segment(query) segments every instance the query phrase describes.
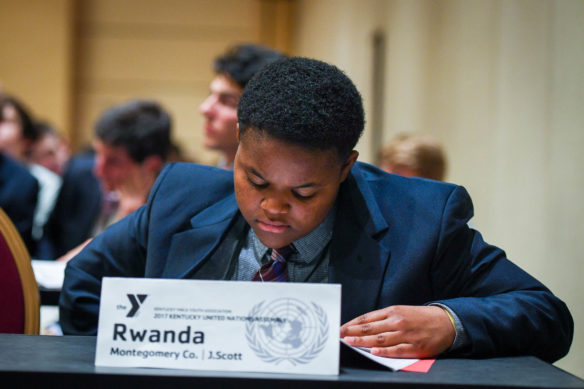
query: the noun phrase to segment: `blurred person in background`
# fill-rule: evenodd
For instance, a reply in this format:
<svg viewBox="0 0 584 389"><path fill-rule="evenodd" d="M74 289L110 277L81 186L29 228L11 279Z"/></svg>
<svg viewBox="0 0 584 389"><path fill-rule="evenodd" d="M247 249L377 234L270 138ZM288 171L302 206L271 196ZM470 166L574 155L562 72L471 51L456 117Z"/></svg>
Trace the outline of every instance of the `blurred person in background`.
<svg viewBox="0 0 584 389"><path fill-rule="evenodd" d="M64 182L50 222L48 232L53 249L52 257L67 261L93 237L112 224L135 210L145 203L153 183L165 164L171 148L171 118L165 109L155 101L145 100L133 100L113 107L105 111L96 122L94 135L93 150L84 152L71 158L64 175Z"/></svg>
<svg viewBox="0 0 584 389"><path fill-rule="evenodd" d="M43 166L48 169L61 176L63 175L65 166L70 156L70 146L66 139L51 125L47 122L35 122L38 135L37 139L33 144L30 152L29 161L36 164Z"/></svg>
<svg viewBox="0 0 584 389"><path fill-rule="evenodd" d="M217 57L214 61L215 76L211 82L209 95L201 105L199 109L205 119L204 126L204 147L209 149L218 151L220 155L218 166L227 169L232 169L238 143L236 139L237 113L237 106L242 92L248 81L264 66L285 57L282 53L262 46L251 44L242 44L230 48L223 54Z"/></svg>
<svg viewBox="0 0 584 389"><path fill-rule="evenodd" d="M396 136L384 147L380 151L378 157L377 166L385 171L407 177L420 177L443 181L445 177L447 165L445 153L441 144L434 138L428 134L414 133L404 133Z"/></svg>
<svg viewBox="0 0 584 389"><path fill-rule="evenodd" d="M32 233L34 214L37 202L39 187L37 180L32 176L26 168L9 157L0 150L0 206L12 221L27 247L30 252L33 247ZM0 127L3 125L0 120Z"/></svg>
<svg viewBox="0 0 584 389"><path fill-rule="evenodd" d="M32 146L38 137L37 132L28 110L19 100L12 96L6 95L0 95L1 128L0 137L0 151L14 159L24 164L26 162Z"/></svg>
<svg viewBox="0 0 584 389"><path fill-rule="evenodd" d="M54 206L61 183L61 179L57 174L42 166L35 163L30 158L35 143L39 138L39 133L27 108L15 97L4 95L0 100L1 121L0 126L0 151L22 164L38 182L39 188L36 204L33 209L33 223L29 234L28 227L21 233L31 255L36 258L39 254L38 250L44 233L45 225ZM32 206L28 203L28 207Z"/></svg>

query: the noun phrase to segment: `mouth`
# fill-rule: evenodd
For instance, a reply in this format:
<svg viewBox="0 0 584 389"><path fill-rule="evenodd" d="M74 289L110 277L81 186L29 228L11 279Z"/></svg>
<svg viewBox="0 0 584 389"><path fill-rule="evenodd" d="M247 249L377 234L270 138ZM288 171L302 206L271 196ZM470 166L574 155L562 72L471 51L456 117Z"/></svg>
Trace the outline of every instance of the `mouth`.
<svg viewBox="0 0 584 389"><path fill-rule="evenodd" d="M206 124L204 127L205 134L209 135L213 133L214 132L213 128L210 124Z"/></svg>
<svg viewBox="0 0 584 389"><path fill-rule="evenodd" d="M261 220L257 220L257 224L259 228L263 231L273 233L280 234L286 232L290 227L289 225L281 222L273 221Z"/></svg>

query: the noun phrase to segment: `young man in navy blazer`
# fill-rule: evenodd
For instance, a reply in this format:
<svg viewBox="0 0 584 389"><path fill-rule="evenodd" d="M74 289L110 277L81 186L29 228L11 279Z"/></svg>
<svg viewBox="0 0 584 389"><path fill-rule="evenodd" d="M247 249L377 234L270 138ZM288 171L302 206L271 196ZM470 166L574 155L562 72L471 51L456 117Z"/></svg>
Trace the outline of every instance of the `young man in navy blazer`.
<svg viewBox="0 0 584 389"><path fill-rule="evenodd" d="M233 172L191 164L171 164L160 174L146 205L104 232L68 264L60 304L61 323L65 334L96 334L102 276L240 280L250 280L272 251L291 244L295 253L286 261L290 282L326 282L342 284L342 337L352 345L371 347L373 354L396 357L432 357L446 352L453 355L492 356L531 354L551 362L567 354L573 334L573 322L567 307L543 285L509 261L502 250L484 242L480 234L466 226L473 213L471 200L463 187L429 180L403 178L356 161L358 153L353 149L365 127L361 97L351 81L336 67L311 59L290 58L268 65L247 84L238 106L239 143Z"/></svg>

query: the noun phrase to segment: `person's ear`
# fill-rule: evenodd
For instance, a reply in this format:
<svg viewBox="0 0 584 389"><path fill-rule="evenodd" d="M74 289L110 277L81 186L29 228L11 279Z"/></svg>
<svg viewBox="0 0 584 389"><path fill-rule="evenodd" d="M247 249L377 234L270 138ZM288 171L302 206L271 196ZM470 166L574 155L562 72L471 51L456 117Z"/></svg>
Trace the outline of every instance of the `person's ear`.
<svg viewBox="0 0 584 389"><path fill-rule="evenodd" d="M29 158L33 150L35 143L30 139L25 138L21 138L22 140L22 151L23 155L27 158Z"/></svg>
<svg viewBox="0 0 584 389"><path fill-rule="evenodd" d="M238 144L240 140L240 130L239 123L236 123L236 140Z"/></svg>
<svg viewBox="0 0 584 389"><path fill-rule="evenodd" d="M357 150L353 150L343 164L341 172L341 182L344 182L350 171L350 170L357 160L359 154Z"/></svg>
<svg viewBox="0 0 584 389"><path fill-rule="evenodd" d="M156 155L151 155L147 157L146 157L142 163L141 165L144 170L150 174L152 174L156 175L162 170L164 163L164 162L160 156Z"/></svg>

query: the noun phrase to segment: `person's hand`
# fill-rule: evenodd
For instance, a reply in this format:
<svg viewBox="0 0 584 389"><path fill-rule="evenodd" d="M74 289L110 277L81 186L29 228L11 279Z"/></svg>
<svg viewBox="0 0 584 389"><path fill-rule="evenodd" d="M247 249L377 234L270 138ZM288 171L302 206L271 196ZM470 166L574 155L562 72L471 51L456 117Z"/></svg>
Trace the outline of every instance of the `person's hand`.
<svg viewBox="0 0 584 389"><path fill-rule="evenodd" d="M69 261L78 254L82 251L82 249L94 238L89 238L81 244L70 250L66 253L60 257L55 260L62 262L66 262L65 263Z"/></svg>
<svg viewBox="0 0 584 389"><path fill-rule="evenodd" d="M350 346L366 347L371 348L371 353L380 356L398 358L424 358L433 357L447 350L453 343L456 333L453 325L447 313L440 306L414 306L396 305L364 314L342 325L340 335Z"/></svg>

